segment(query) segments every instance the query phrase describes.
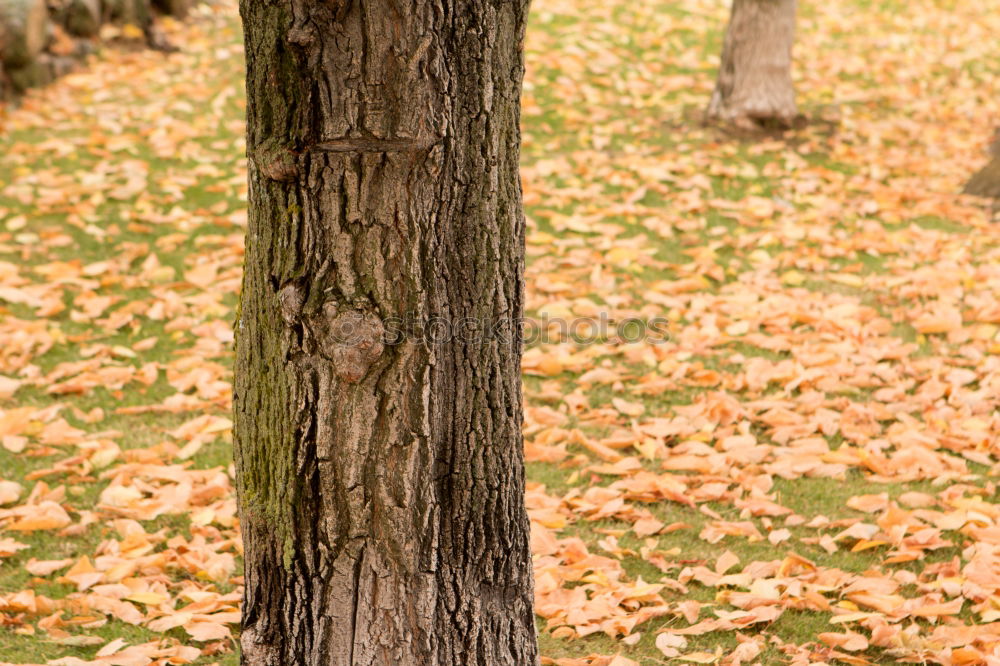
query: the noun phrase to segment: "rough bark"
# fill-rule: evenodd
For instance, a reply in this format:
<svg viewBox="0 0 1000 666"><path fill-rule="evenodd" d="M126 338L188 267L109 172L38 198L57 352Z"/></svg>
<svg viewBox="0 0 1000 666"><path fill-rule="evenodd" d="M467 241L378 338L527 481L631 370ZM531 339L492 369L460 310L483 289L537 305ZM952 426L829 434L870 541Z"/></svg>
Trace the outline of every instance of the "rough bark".
<svg viewBox="0 0 1000 666"><path fill-rule="evenodd" d="M19 68L30 64L35 60L45 47L50 35L50 26L48 12L45 0L0 0L0 58L8 68Z"/></svg>
<svg viewBox="0 0 1000 666"><path fill-rule="evenodd" d="M992 160L971 178L964 188L962 193L997 199L1000 199L1000 129L998 129L989 150Z"/></svg>
<svg viewBox="0 0 1000 666"><path fill-rule="evenodd" d="M521 50L527 0L365 0L241 0L246 37L250 192L245 279L237 335L235 454L246 566L242 643L242 663L255 666L313 665L525 665L537 662L521 439L520 351L524 228L518 175ZM426 334L392 335L401 319L416 322ZM441 322L462 330L443 337Z"/></svg>
<svg viewBox="0 0 1000 666"><path fill-rule="evenodd" d="M795 22L796 0L733 0L731 15L725 38L717 84L707 110L707 118L746 128L753 128L765 125L790 125L797 115L794 91L790 72Z"/></svg>

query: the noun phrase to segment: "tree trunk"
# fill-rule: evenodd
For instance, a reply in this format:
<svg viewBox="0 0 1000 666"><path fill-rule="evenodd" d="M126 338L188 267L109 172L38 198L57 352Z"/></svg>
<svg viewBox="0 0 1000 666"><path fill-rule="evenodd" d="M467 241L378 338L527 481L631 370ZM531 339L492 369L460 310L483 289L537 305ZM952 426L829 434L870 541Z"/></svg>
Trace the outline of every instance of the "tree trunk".
<svg viewBox="0 0 1000 666"><path fill-rule="evenodd" d="M790 71L795 22L796 0L733 0L730 22L726 33L717 83L707 111L707 119L720 121L748 129L770 125L789 126L797 115L794 92Z"/></svg>
<svg viewBox="0 0 1000 666"><path fill-rule="evenodd" d="M190 9L191 5L191 0L153 0L153 3L156 8L165 14L176 17L181 18L185 17Z"/></svg>
<svg viewBox="0 0 1000 666"><path fill-rule="evenodd" d="M19 68L31 64L43 50L49 38L51 28L45 0L0 0L0 58L8 68Z"/></svg>
<svg viewBox="0 0 1000 666"><path fill-rule="evenodd" d="M151 0L102 0L102 11L108 21L125 24L130 24L145 29L152 23L152 18Z"/></svg>
<svg viewBox="0 0 1000 666"><path fill-rule="evenodd" d="M41 53L28 64L22 67L9 69L6 73L14 91L18 93L23 93L30 89L44 86L49 84L58 76L68 72L73 59L63 56L57 56L47 53Z"/></svg>
<svg viewBox="0 0 1000 666"><path fill-rule="evenodd" d="M537 662L521 439L520 361L524 227L518 176L521 52L527 0L365 0L241 0L246 36L250 193L245 275L237 336L235 454L246 567L242 641L242 663L254 666L525 665Z"/></svg>
<svg viewBox="0 0 1000 666"><path fill-rule="evenodd" d="M101 7L100 0L71 0L64 5L62 12L62 21L70 34L82 37L90 37L98 34L101 23Z"/></svg>
<svg viewBox="0 0 1000 666"><path fill-rule="evenodd" d="M988 152L992 155L992 160L971 178L963 190L963 194L969 194L996 199L1000 199L1000 128L996 133Z"/></svg>

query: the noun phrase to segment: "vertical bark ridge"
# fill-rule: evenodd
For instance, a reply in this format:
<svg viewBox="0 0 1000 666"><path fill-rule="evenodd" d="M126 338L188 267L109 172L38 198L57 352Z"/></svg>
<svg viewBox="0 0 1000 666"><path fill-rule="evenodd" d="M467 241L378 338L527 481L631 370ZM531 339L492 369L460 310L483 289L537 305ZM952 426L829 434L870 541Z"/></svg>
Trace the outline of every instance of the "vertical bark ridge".
<svg viewBox="0 0 1000 666"><path fill-rule="evenodd" d="M421 4L385 0L242 0L248 63L248 149L251 159L247 258L237 344L236 457L247 567L242 645L244 663L257 665L530 664L536 660L521 438L520 358L524 232L518 175L521 56L526 2L503 0L437 0ZM447 322L456 336L436 341L412 334L396 344L382 343L395 321ZM461 324L468 319L500 337L475 339Z"/></svg>

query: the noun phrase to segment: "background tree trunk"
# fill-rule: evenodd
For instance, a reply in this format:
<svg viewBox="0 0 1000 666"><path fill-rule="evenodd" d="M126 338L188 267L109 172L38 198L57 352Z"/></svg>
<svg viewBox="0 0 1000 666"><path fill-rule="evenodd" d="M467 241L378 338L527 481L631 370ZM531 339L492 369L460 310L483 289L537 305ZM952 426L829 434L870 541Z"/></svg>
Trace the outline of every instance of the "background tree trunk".
<svg viewBox="0 0 1000 666"><path fill-rule="evenodd" d="M771 123L788 126L797 115L794 92L790 72L795 23L796 0L733 0L731 16L724 43L717 83L707 111L707 119L720 121L746 128L752 128Z"/></svg>
<svg viewBox="0 0 1000 666"><path fill-rule="evenodd" d="M70 34L83 37L90 37L98 34L101 23L101 7L100 0L70 0L63 5L60 18Z"/></svg>
<svg viewBox="0 0 1000 666"><path fill-rule="evenodd" d="M992 160L972 177L963 189L963 193L992 198L1000 200L1000 128L995 132L994 139L989 149Z"/></svg>
<svg viewBox="0 0 1000 666"><path fill-rule="evenodd" d="M521 56L526 0L441 0L413 3L390 0L241 0L246 35L250 207L242 304L237 330L235 449L246 567L242 644L243 663L254 665L523 665L537 662L521 438L520 356L524 228L518 175ZM498 336L482 341L468 325L455 337L434 342L411 334L395 345L382 342L406 320L458 325L469 319Z"/></svg>
<svg viewBox="0 0 1000 666"><path fill-rule="evenodd" d="M51 26L45 0L0 0L0 59L9 68L23 67L33 62L45 47L50 35Z"/></svg>
<svg viewBox="0 0 1000 666"><path fill-rule="evenodd" d="M153 5L160 11L165 14L176 17L181 18L185 17L189 11L192 4L191 0L153 0Z"/></svg>

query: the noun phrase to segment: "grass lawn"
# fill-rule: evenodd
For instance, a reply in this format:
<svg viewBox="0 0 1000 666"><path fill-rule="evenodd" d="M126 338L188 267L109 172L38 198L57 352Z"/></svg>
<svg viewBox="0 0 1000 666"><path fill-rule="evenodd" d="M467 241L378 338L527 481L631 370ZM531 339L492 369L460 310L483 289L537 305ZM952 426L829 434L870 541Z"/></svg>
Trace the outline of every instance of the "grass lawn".
<svg viewBox="0 0 1000 666"><path fill-rule="evenodd" d="M1000 228L981 203L954 194L980 165L997 116L1000 13L986 3L810 2L800 8L794 73L804 128L751 141L699 123L714 82L727 9L718 1L536 0L528 25L521 171L528 224L527 310L536 319L658 319L663 338L578 340L553 334L524 352L525 432L540 644L544 658L562 666L680 663L895 663L984 664L1000 642L992 623L1000 618L1000 510L996 496L1000 426ZM180 52L101 53L91 64L1 113L0 191L0 663L78 663L127 650L171 663L236 664L236 619L242 572L230 467L232 330L239 290L246 205L242 44L234 6L203 5L186 25L166 25Z"/></svg>

